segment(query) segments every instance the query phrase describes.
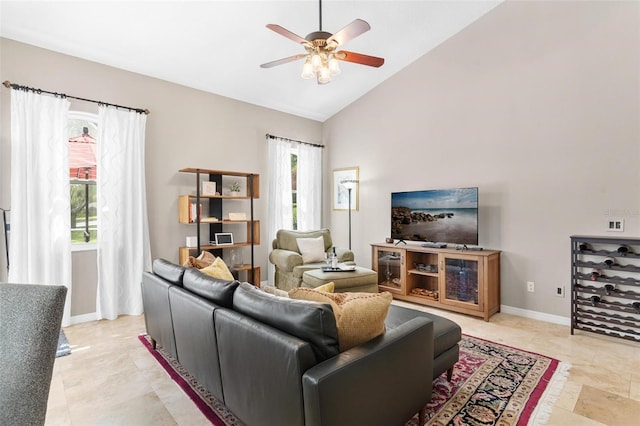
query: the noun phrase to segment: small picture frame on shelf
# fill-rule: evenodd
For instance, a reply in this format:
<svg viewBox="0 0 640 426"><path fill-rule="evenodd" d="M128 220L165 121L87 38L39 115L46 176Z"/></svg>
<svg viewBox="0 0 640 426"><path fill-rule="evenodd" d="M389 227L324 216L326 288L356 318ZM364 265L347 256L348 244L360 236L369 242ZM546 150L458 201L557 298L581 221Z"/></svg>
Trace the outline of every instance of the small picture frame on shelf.
<svg viewBox="0 0 640 426"><path fill-rule="evenodd" d="M233 236L232 233L215 233L215 244L219 246L224 245L232 245L234 244L233 240Z"/></svg>
<svg viewBox="0 0 640 426"><path fill-rule="evenodd" d="M212 196L216 195L216 182L210 181L203 181L202 184L202 188L201 195L206 196Z"/></svg>

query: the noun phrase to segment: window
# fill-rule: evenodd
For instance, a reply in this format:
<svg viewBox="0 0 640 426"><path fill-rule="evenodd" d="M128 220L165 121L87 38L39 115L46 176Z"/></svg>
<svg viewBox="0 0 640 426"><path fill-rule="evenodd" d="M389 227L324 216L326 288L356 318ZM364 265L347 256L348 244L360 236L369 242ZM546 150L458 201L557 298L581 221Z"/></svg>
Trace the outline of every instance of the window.
<svg viewBox="0 0 640 426"><path fill-rule="evenodd" d="M69 152L70 203L71 219L71 244L96 243L97 237L96 180L97 176L96 163L96 154L97 116L93 114L70 111L68 120Z"/></svg>

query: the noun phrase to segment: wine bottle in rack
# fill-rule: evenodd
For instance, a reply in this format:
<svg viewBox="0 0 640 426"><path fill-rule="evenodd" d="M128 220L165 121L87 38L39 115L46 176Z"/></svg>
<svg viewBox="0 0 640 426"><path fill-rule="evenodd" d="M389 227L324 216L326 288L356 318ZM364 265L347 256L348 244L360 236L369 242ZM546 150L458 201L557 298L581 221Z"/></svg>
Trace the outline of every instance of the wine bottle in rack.
<svg viewBox="0 0 640 426"><path fill-rule="evenodd" d="M590 299L592 306L596 306L600 303L601 299L599 296L595 295L594 295L590 297Z"/></svg>

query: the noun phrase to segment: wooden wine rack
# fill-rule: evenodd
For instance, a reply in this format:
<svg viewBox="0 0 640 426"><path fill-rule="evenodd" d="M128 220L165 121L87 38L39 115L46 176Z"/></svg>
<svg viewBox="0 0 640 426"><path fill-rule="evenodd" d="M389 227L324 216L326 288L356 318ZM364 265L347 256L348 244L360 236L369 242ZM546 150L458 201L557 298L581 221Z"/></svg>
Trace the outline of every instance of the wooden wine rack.
<svg viewBox="0 0 640 426"><path fill-rule="evenodd" d="M572 313L571 318L571 335L577 329L633 341L640 342L640 238L613 238L589 236L571 236Z"/></svg>

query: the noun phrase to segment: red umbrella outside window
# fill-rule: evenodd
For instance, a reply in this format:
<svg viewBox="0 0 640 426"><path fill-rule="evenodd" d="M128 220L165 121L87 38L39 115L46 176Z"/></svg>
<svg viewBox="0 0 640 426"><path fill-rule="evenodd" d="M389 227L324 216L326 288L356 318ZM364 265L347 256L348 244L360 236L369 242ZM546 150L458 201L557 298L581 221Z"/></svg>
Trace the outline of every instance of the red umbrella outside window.
<svg viewBox="0 0 640 426"><path fill-rule="evenodd" d="M88 134L88 127L83 127L83 134L69 139L69 156L70 178L96 180L96 139Z"/></svg>

